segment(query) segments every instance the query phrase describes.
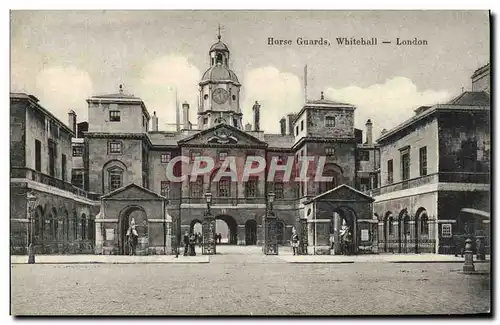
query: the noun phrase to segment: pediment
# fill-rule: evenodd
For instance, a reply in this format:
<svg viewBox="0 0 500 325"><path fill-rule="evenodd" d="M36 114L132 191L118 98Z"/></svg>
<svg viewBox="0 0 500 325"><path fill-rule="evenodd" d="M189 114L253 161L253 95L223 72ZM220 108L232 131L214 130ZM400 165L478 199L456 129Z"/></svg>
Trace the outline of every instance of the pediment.
<svg viewBox="0 0 500 325"><path fill-rule="evenodd" d="M208 144L233 145L265 145L265 142L262 141L253 136L242 131L229 125L221 124L193 135L180 141L179 140L179 145L186 144L201 144L199 145Z"/></svg>
<svg viewBox="0 0 500 325"><path fill-rule="evenodd" d="M101 199L157 199L155 200L161 199L165 199L165 198L147 189L132 183L132 184L127 185L109 193L105 195L101 196Z"/></svg>
<svg viewBox="0 0 500 325"><path fill-rule="evenodd" d="M315 202L316 200L325 201L351 201L372 202L375 200L368 195L353 188L345 184L343 184L333 189L323 193L310 200Z"/></svg>

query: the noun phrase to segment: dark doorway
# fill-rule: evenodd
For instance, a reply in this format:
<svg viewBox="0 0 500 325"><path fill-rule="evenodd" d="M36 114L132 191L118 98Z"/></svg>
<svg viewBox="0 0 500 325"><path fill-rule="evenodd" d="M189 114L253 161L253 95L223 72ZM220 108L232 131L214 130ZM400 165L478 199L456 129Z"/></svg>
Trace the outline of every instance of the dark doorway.
<svg viewBox="0 0 500 325"><path fill-rule="evenodd" d="M245 224L245 244L248 245L256 245L257 241L257 222L254 220L248 220Z"/></svg>

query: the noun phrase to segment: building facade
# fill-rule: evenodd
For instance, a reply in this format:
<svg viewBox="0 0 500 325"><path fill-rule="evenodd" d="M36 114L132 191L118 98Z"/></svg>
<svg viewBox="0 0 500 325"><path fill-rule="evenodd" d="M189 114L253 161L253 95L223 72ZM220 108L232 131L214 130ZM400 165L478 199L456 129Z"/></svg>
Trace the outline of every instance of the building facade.
<svg viewBox="0 0 500 325"><path fill-rule="evenodd" d="M473 76L472 91L467 91L445 104L421 107L415 110L415 116L382 135L377 141L380 152L380 174L381 186L369 192L375 198L374 209L379 221L379 250L386 252L411 253L452 253L460 249L466 235L485 237L488 245L489 235L489 218L483 218L490 212L490 112L489 81L489 65L477 70ZM467 210L477 212L471 214Z"/></svg>
<svg viewBox="0 0 500 325"><path fill-rule="evenodd" d="M299 112L286 115L280 121L280 134L269 134L260 129L260 114L266 109L256 101L252 108L252 124L243 125L240 98L241 85L235 72L231 70L230 50L220 39L208 51L208 66L199 83L199 98L196 124L189 122L189 102L177 107L177 127L175 132L159 131L156 111L151 115L143 101L119 88L118 93L93 96L87 99L89 120L78 123L75 111L69 111L67 126L39 104L35 96L11 93L11 253L25 254L32 229L36 253L59 253L127 254L126 235L132 219L137 226L139 237L138 254L171 254L177 246L180 235L201 223L206 210L205 193L213 193L211 209L216 219L225 221L229 229L228 242L235 245L263 245L263 219L269 206L268 193L275 193L273 209L277 219L279 244L288 246L293 227L300 230L309 254L339 253L339 233L341 225L348 225L353 235L351 252L449 252L450 235L460 231L457 215L461 213L456 201L467 202L467 208L483 208L489 193L489 90L467 92L447 104L420 108L413 118L373 141L372 122L367 120L365 142L362 130L354 128L354 106L325 99L322 93L318 100L307 101ZM247 180L216 176L231 156L241 166L249 156L257 156L278 166L276 174L270 179L266 168L261 177L253 176ZM322 175L332 178L327 181L314 180L316 169L308 174L309 179L297 179L304 157L325 157ZM193 177L193 163L201 156L212 157L215 162L208 175ZM173 176L189 176L180 182L172 181L166 168L183 156L190 163L178 163L173 169ZM490 83L482 70L475 75L473 90ZM26 198L29 191L35 191L37 201L30 204Z"/></svg>

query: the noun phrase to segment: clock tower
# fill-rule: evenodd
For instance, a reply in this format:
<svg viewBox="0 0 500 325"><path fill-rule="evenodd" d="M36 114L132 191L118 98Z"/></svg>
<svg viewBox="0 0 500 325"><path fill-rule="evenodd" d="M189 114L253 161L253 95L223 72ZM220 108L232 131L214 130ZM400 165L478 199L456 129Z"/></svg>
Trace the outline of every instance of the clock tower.
<svg viewBox="0 0 500 325"><path fill-rule="evenodd" d="M209 53L210 68L204 73L202 79L199 84L199 97L198 126L202 129L206 129L221 123L227 124L242 130L242 114L239 103L241 86L235 73L229 67L230 52L227 46L221 40L221 35L219 33L217 42L211 46Z"/></svg>

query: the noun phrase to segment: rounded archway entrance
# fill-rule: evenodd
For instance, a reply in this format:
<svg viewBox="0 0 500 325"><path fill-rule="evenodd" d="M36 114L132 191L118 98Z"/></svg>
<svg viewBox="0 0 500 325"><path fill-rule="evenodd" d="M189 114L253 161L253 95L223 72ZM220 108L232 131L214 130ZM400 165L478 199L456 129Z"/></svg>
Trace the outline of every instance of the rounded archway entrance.
<svg viewBox="0 0 500 325"><path fill-rule="evenodd" d="M346 207L340 207L334 210L334 214L331 220L331 232L333 235L335 249L335 253L344 254L348 255L357 253L356 249L357 245L357 221L356 223L357 218L356 214L353 209Z"/></svg>
<svg viewBox="0 0 500 325"><path fill-rule="evenodd" d="M119 246L120 254L125 255L129 255L131 252L128 243L128 238L127 233L132 224L132 220L134 221L136 230L138 235L136 251L136 255L146 255L148 247L148 227L147 216L143 208L139 206L131 206L126 208L120 213L119 224Z"/></svg>
<svg viewBox="0 0 500 325"><path fill-rule="evenodd" d="M220 240L217 241L217 244L222 244L237 245L237 224L234 218L228 215L220 215L216 217L216 234L219 235Z"/></svg>

